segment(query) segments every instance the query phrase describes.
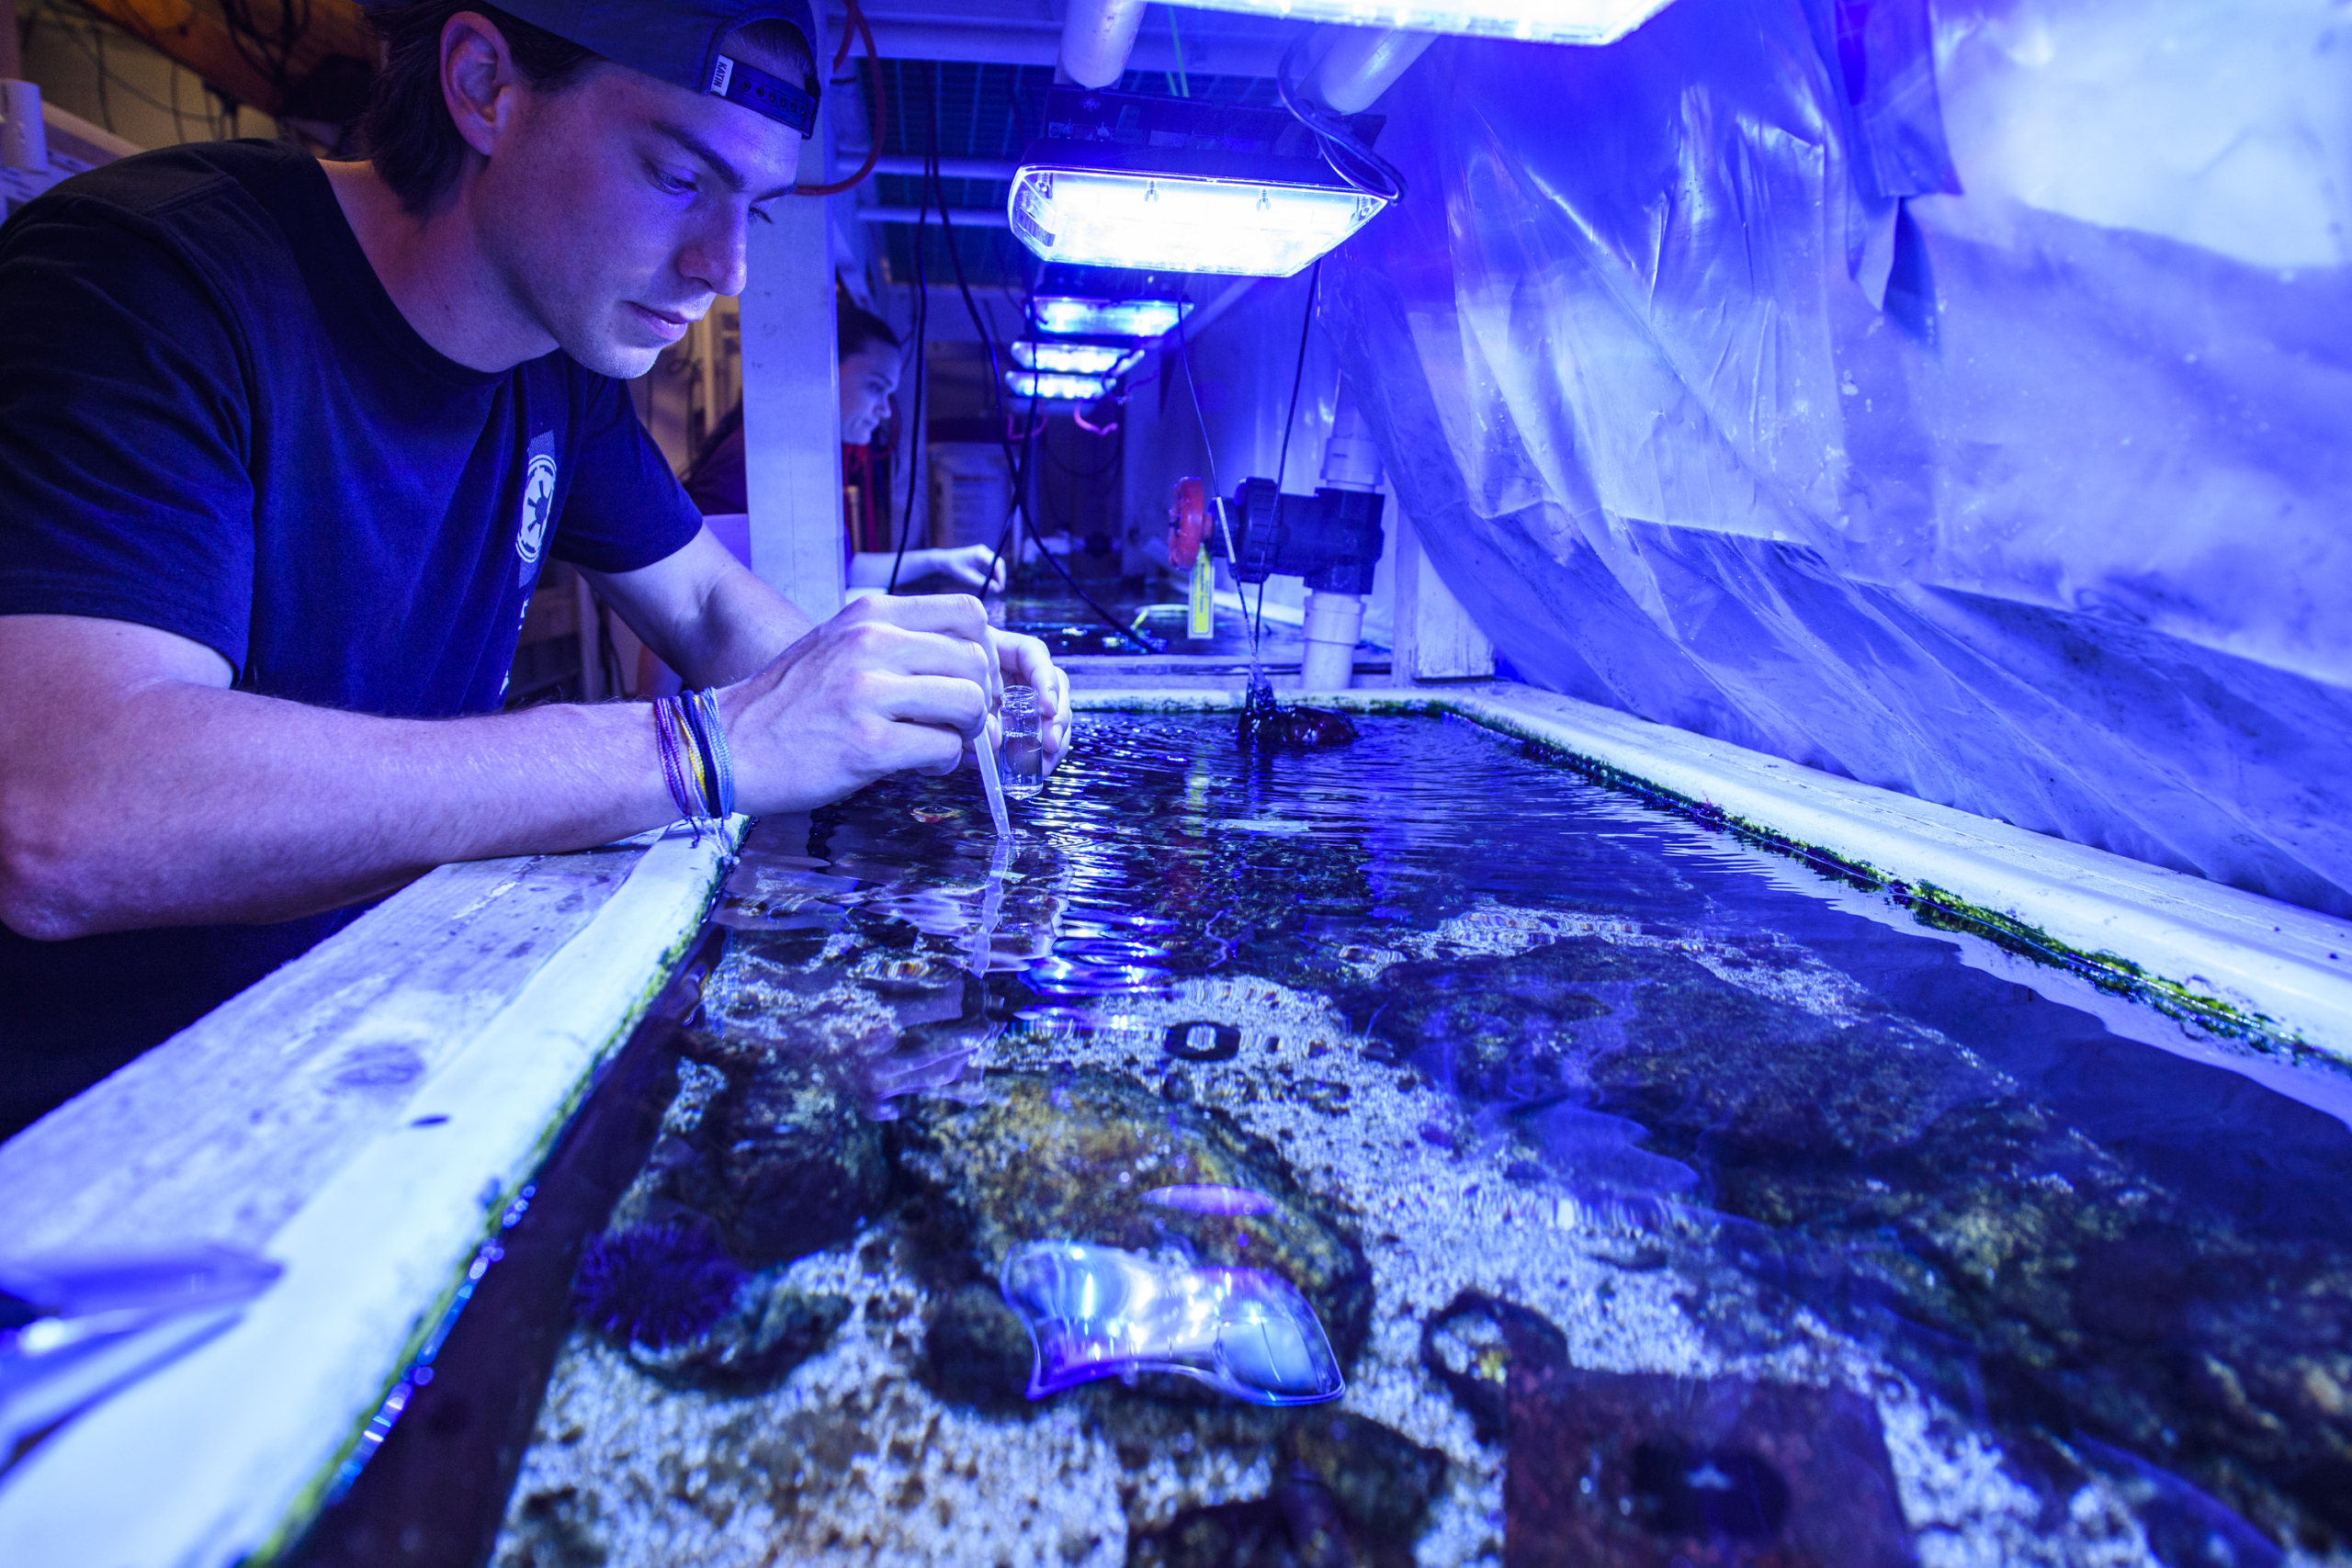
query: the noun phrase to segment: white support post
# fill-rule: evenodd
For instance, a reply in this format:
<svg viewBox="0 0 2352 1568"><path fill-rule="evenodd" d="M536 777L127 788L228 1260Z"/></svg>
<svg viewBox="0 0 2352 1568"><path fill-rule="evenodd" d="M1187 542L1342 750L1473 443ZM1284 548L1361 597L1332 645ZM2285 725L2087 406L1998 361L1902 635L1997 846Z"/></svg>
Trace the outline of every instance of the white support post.
<svg viewBox="0 0 2352 1568"><path fill-rule="evenodd" d="M753 570L815 620L830 618L842 604L845 567L834 290L826 200L795 197L776 203L775 222L751 230L748 282L741 299L741 345L751 562ZM831 164L829 127L821 112L817 132L803 148L799 178L810 184L825 181Z"/></svg>
<svg viewBox="0 0 2352 1568"><path fill-rule="evenodd" d="M1485 678L1493 675L1493 646L1445 584L1420 544L1413 523L1393 502L1387 519L1396 532L1395 584L1392 684L1402 686L1421 680Z"/></svg>

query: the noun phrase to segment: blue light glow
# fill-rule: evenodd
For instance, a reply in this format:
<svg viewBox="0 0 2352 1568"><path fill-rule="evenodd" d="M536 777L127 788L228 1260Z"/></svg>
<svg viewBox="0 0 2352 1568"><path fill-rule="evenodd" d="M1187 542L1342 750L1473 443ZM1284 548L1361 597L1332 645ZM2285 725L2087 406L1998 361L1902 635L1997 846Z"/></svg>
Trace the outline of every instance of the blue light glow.
<svg viewBox="0 0 2352 1568"><path fill-rule="evenodd" d="M1112 390L1112 380L1107 377L1052 373L1016 369L1004 371L1005 385L1016 397L1048 401L1090 402L1107 395Z"/></svg>
<svg viewBox="0 0 2352 1568"><path fill-rule="evenodd" d="M1112 300L1073 297L1040 297L1033 302L1032 315L1039 331L1057 334L1154 339L1172 331L1192 307L1188 300L1153 299Z"/></svg>
<svg viewBox="0 0 2352 1568"><path fill-rule="evenodd" d="M1668 0L1185 0L1202 7L1304 21L1326 22L1424 32L1467 34L1538 41L1593 45L1609 43L1632 31L1665 6Z"/></svg>
<svg viewBox="0 0 2352 1568"><path fill-rule="evenodd" d="M1037 163L1020 169L1009 198L1010 227L1032 252L1049 263L1236 276L1291 276L1350 237L1386 205L1384 198L1345 186L1287 184L1158 172L1061 167Z"/></svg>
<svg viewBox="0 0 2352 1568"><path fill-rule="evenodd" d="M1058 342L1022 339L1010 345L1012 357L1022 368L1078 376L1115 378L1133 368L1142 356L1142 351L1125 343Z"/></svg>

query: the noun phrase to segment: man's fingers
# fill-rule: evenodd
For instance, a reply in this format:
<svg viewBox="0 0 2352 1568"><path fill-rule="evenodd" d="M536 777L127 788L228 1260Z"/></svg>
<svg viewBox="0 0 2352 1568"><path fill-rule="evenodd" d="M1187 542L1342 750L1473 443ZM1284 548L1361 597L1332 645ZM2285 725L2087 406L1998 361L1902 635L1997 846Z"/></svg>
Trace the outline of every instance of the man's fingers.
<svg viewBox="0 0 2352 1568"><path fill-rule="evenodd" d="M944 634L909 631L893 627L866 634L874 640L868 650L870 666L884 672L901 675L949 677L967 682L986 693L1001 682L995 678L994 661L988 648Z"/></svg>
<svg viewBox="0 0 2352 1568"><path fill-rule="evenodd" d="M858 601L842 614L865 620L881 620L909 630L933 632L986 643L989 630L985 608L977 598L967 594L925 594L910 596L871 595Z"/></svg>
<svg viewBox="0 0 2352 1568"><path fill-rule="evenodd" d="M1024 634L999 631L996 636L1001 668L1038 692L1044 712L1049 715L1060 712L1059 691L1053 678L1059 673L1041 640Z"/></svg>
<svg viewBox="0 0 2352 1568"><path fill-rule="evenodd" d="M978 686L969 679L933 675L906 675L883 678L875 705L881 716L897 723L944 728L960 738L978 734L988 717L989 706Z"/></svg>

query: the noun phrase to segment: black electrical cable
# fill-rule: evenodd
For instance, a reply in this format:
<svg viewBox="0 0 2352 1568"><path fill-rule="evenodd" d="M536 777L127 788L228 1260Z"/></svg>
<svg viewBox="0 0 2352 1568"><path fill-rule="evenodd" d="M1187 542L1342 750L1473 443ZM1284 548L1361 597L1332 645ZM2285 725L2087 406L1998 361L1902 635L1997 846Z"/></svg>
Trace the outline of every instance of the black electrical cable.
<svg viewBox="0 0 2352 1568"><path fill-rule="evenodd" d="M907 497L887 592L895 593L910 538L917 488L926 477L920 470L928 444L923 412L928 370L927 351L928 283L922 256L932 186L928 178L922 183L916 227L911 247L917 299L915 314L915 380L908 444ZM926 107L936 117L936 96ZM884 130L878 126L873 133L877 143ZM929 145L936 147L935 124Z"/></svg>
<svg viewBox="0 0 2352 1568"><path fill-rule="evenodd" d="M1304 365L1319 288L1320 257L1313 265L1302 324L1294 378L1277 468L1274 490L1279 497L1286 474L1287 457L1295 426L1303 378ZM1266 583L1262 579L1259 585L1253 638L1261 631Z"/></svg>
<svg viewBox="0 0 2352 1568"><path fill-rule="evenodd" d="M908 459L906 477L907 493L887 592L895 593L912 532L912 520L917 489L922 479L920 459L927 445L923 423L927 374L927 335L928 289L920 254L923 228L919 219L916 237L914 349L915 369L906 446Z"/></svg>
<svg viewBox="0 0 2352 1568"><path fill-rule="evenodd" d="M257 72L268 79L273 95L272 114L282 112L291 88L290 62L294 51L313 20L311 0L281 0L275 27L262 25L251 0L220 0L221 19L238 53Z"/></svg>
<svg viewBox="0 0 2352 1568"><path fill-rule="evenodd" d="M1202 436L1208 471L1208 494L1206 501L1216 524L1223 528L1230 557L1234 543L1225 512L1222 494L1218 486L1215 457L1199 393L1198 380L1189 356L1189 339L1183 316L1180 314L1175 330L1179 350L1179 360L1184 371L1188 391ZM1245 610L1244 616L1254 660L1260 638L1260 623L1250 619ZM1228 561L1237 573L1236 601L1240 600L1238 559ZM1261 616L1264 589L1261 581L1260 598Z"/></svg>
<svg viewBox="0 0 2352 1568"><path fill-rule="evenodd" d="M1029 410L1029 431L1021 458L1016 463L1010 440L1010 411L1005 408L996 344L969 286L956 242L941 177L937 136L940 94L938 64L934 62L932 73L933 98L928 158L930 178L938 192L944 238L959 288L974 327L987 351L990 386L996 399L1001 426L1007 433L999 439L1012 483L1012 505L993 551L983 583L992 582L1005 546L1018 525L1024 525L1046 561L1090 609L1122 636L1132 635L1126 626L1087 593L1045 547L1041 534L1029 512L1025 491L1029 472L1028 462L1035 433L1037 401L1035 382Z"/></svg>
<svg viewBox="0 0 2352 1568"><path fill-rule="evenodd" d="M1407 188L1401 173L1358 138L1344 118L1304 97L1293 78L1293 69L1313 33L1304 30L1279 60L1275 79L1276 91L1284 107L1315 136L1327 164L1349 186L1389 202L1403 201Z"/></svg>
<svg viewBox="0 0 2352 1568"><path fill-rule="evenodd" d="M1114 449L1108 459L1101 467L1091 469L1083 469L1076 467L1053 453L1050 441L1045 443L1042 449L1048 464L1070 478L1083 481L1101 479L1117 470L1122 459L1124 449Z"/></svg>
<svg viewBox="0 0 2352 1568"><path fill-rule="evenodd" d="M115 131L107 85L108 78L114 74L105 62L104 34L94 30L93 38L96 47L95 56L98 68L97 89L102 122L110 133Z"/></svg>
<svg viewBox="0 0 2352 1568"><path fill-rule="evenodd" d="M99 73L96 85L100 99L102 122L112 131L108 84L156 109L173 115L176 130L183 111L175 105L154 97L119 73L105 59L103 40L106 32L119 28L101 13L92 12L78 27L76 18L51 8L50 17L91 62ZM173 62L173 90L176 100L178 73L184 68ZM217 124L209 126L214 140L219 140ZM31 14L25 24L28 29L38 14Z"/></svg>

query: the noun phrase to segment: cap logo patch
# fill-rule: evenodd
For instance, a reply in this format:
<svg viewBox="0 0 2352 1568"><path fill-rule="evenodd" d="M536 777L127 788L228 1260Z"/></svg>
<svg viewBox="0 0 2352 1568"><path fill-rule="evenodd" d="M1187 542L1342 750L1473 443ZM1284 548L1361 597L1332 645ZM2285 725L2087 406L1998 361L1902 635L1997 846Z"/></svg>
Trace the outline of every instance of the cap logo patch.
<svg viewBox="0 0 2352 1568"><path fill-rule="evenodd" d="M741 105L789 127L807 138L813 133L817 98L812 95L747 62L722 54L718 57L707 92Z"/></svg>

